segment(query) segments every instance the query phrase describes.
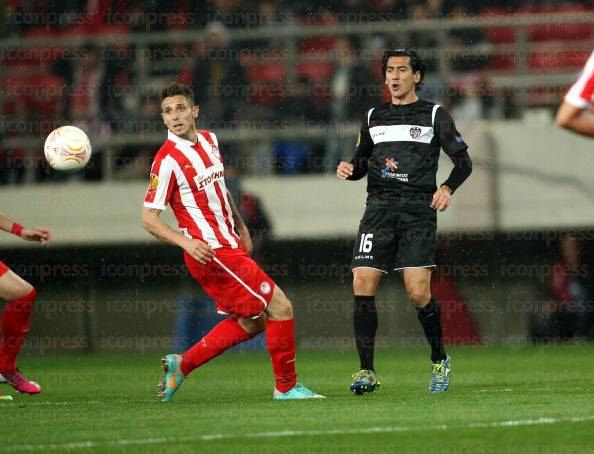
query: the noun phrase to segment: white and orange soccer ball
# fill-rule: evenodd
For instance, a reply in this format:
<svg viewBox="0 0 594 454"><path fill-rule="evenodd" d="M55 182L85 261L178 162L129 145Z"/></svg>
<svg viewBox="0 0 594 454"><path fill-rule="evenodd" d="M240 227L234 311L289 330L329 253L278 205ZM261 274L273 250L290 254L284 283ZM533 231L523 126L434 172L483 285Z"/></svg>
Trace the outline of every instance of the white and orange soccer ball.
<svg viewBox="0 0 594 454"><path fill-rule="evenodd" d="M85 132L78 128L73 126L63 126L56 129L49 134L45 142L44 149L45 157L51 167L58 171L69 172L74 172L80 170L88 163L92 153L92 148L88 137Z"/></svg>

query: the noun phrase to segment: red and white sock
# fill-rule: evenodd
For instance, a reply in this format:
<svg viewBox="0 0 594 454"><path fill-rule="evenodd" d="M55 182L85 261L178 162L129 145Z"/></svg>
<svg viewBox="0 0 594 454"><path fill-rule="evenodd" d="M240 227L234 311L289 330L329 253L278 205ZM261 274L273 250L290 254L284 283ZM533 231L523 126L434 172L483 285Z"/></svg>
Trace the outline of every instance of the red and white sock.
<svg viewBox="0 0 594 454"><path fill-rule="evenodd" d="M36 297L36 289L34 288L27 294L19 299L7 302L2 313L1 321L2 335L0 335L0 372L13 372L16 368L16 360L22 344L30 327L30 318L34 305Z"/></svg>
<svg viewBox="0 0 594 454"><path fill-rule="evenodd" d="M269 353L271 357L275 380L276 389L281 393L285 393L295 386L297 379L295 368L295 350L294 327L294 319L280 321L274 320L268 320L266 327L266 339Z"/></svg>
<svg viewBox="0 0 594 454"><path fill-rule="evenodd" d="M186 376L195 369L221 354L226 350L252 337L243 329L236 319L232 318L228 318L216 325L211 331L192 347L182 355L181 371Z"/></svg>

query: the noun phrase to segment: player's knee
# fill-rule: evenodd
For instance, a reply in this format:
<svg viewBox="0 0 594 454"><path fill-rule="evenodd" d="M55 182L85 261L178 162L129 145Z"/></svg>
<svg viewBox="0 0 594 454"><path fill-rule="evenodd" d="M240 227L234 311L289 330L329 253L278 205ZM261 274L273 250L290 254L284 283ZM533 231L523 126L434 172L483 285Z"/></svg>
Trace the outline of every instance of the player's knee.
<svg viewBox="0 0 594 454"><path fill-rule="evenodd" d="M266 325L266 318L265 314L263 314L256 319L251 319L239 318L238 322L243 329L251 336L255 336L264 330Z"/></svg>
<svg viewBox="0 0 594 454"><path fill-rule="evenodd" d="M283 296L280 300L280 304L277 307L277 313L279 313L279 316L283 318L284 319L289 319L293 318L293 309L291 301L283 294Z"/></svg>
<svg viewBox="0 0 594 454"><path fill-rule="evenodd" d="M431 296L429 291L423 288L414 288L412 289L408 289L407 293L410 300L417 308L421 308L426 306L429 303Z"/></svg>
<svg viewBox="0 0 594 454"><path fill-rule="evenodd" d="M32 300L34 302L36 298L37 294L37 292L36 288L32 286L32 285L25 281L20 293L22 294L17 298L23 298L28 296L28 299Z"/></svg>
<svg viewBox="0 0 594 454"><path fill-rule="evenodd" d="M372 295L375 291L375 284L373 280L359 274L355 274L353 281L353 287L355 295Z"/></svg>
<svg viewBox="0 0 594 454"><path fill-rule="evenodd" d="M273 297L268 306L266 311L268 315L271 319L282 320L287 320L293 318L293 310L291 302L280 288L276 287L274 293Z"/></svg>
<svg viewBox="0 0 594 454"><path fill-rule="evenodd" d="M37 292L35 288L31 284L26 281L20 279L16 282L12 283L7 289L3 289L2 293L0 297L8 301L19 300L23 298L27 297L27 300L31 300L31 305L35 300Z"/></svg>

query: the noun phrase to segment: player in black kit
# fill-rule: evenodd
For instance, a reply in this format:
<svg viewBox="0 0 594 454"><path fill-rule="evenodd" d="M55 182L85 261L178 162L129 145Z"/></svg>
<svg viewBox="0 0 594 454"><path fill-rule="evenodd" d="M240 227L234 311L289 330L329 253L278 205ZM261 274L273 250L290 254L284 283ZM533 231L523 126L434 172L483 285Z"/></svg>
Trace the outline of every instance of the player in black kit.
<svg viewBox="0 0 594 454"><path fill-rule="evenodd" d="M398 49L385 50L382 60L382 70L391 95L391 102L369 110L365 115L357 142L355 154L351 162L341 162L337 168L337 177L344 180L358 180L368 174L366 209L360 224L353 254L352 268L354 276L354 331L361 369L353 375L351 390L357 394L373 391L381 386L373 364L375 338L378 322L374 297L382 275L394 270L402 270L408 296L416 308L419 320L431 348L432 373L429 388L431 394L448 391L451 362L444 349L439 305L430 294L430 276L435 264L436 211L445 211L451 203L452 195L471 173L472 165L465 143L448 112L441 106L418 98L416 90L422 82L425 70L422 62L414 51ZM436 177L440 148L444 150L455 164L448 179L437 188Z"/></svg>

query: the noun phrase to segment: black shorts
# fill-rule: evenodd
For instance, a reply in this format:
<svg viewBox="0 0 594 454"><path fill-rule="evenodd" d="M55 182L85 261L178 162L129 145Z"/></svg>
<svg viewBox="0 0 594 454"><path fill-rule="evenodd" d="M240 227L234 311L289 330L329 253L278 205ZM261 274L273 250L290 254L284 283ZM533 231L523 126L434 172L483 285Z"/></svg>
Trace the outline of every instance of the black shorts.
<svg viewBox="0 0 594 454"><path fill-rule="evenodd" d="M435 268L435 249L437 222L436 211L430 207L432 195L428 195L414 198L396 197L377 201L368 199L366 210L360 223L358 233L353 252L352 269L364 267L375 268L387 273L392 270L401 270L405 268L420 267Z"/></svg>

